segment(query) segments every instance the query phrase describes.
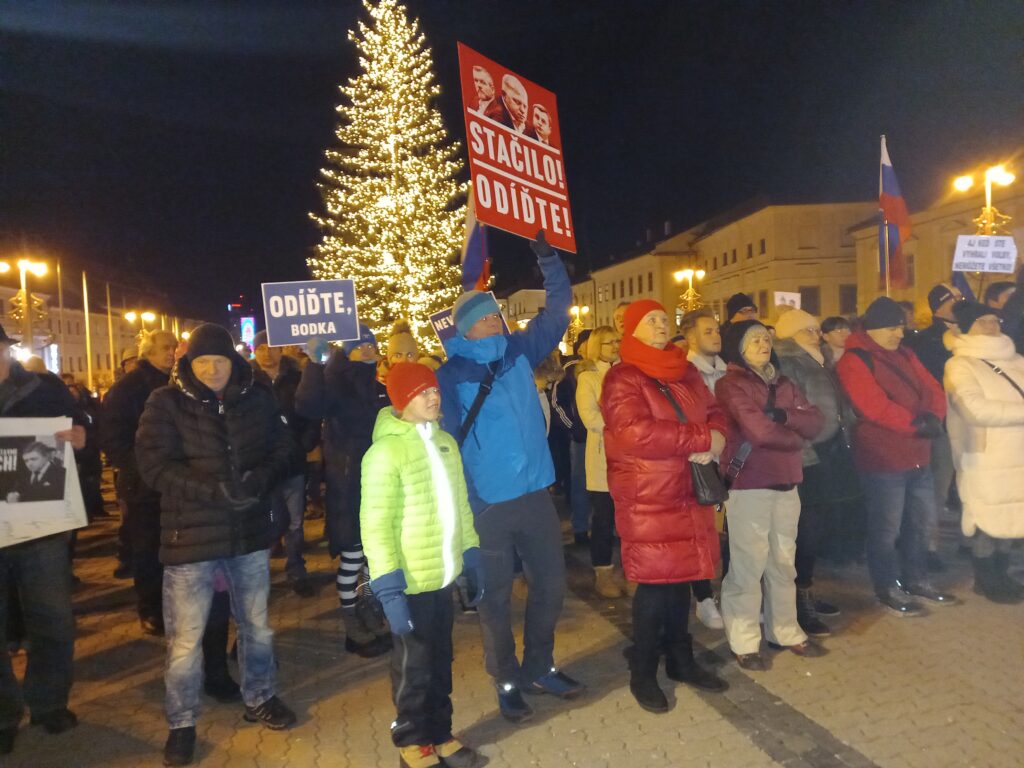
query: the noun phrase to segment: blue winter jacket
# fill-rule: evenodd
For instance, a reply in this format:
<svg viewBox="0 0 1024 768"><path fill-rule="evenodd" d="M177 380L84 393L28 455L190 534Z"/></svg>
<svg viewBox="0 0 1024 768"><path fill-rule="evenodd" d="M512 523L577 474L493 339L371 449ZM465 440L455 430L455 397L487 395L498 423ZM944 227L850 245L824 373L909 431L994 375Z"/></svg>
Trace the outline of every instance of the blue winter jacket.
<svg viewBox="0 0 1024 768"><path fill-rule="evenodd" d="M437 372L442 398L442 427L456 438L491 364L498 366L493 387L462 446L462 455L471 505L476 514L488 505L510 500L547 487L554 482L554 470L546 435L545 423L533 375L534 368L555 349L567 329L571 290L566 268L557 255L539 258L546 294L546 308L530 322L526 329L509 335L469 341L458 333L449 344L449 359Z"/></svg>

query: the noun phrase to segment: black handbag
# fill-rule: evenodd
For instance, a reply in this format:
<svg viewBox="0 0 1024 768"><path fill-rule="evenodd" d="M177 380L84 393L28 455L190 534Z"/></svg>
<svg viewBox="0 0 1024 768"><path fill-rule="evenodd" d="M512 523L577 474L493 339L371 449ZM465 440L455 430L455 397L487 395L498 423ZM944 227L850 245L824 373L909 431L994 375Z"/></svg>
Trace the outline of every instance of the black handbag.
<svg viewBox="0 0 1024 768"><path fill-rule="evenodd" d="M719 473L718 463L713 461L706 464L700 464L690 461L690 466L693 489L697 502L702 505L713 506L721 506L728 498L728 491ZM688 423L687 417L679 404L673 396L668 386L658 381L658 388L671 404L681 423Z"/></svg>

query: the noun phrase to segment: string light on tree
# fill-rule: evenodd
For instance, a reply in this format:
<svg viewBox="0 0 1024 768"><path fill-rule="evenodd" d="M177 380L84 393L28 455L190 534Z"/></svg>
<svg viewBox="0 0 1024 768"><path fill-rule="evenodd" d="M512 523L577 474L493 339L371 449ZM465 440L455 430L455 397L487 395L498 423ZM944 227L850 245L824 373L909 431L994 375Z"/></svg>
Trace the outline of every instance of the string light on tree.
<svg viewBox="0 0 1024 768"><path fill-rule="evenodd" d="M318 186L325 212L310 214L324 234L308 264L317 279L352 278L357 289L360 320L380 335L397 319L406 318L420 340L432 340L428 315L451 306L459 292L460 275L455 260L463 235L465 186L455 179L462 166L457 143L450 140L434 102L441 91L434 80L431 53L417 23L396 0L363 1L371 20L348 35L358 48L361 72L340 89L345 99L338 107L337 148L328 150Z"/></svg>

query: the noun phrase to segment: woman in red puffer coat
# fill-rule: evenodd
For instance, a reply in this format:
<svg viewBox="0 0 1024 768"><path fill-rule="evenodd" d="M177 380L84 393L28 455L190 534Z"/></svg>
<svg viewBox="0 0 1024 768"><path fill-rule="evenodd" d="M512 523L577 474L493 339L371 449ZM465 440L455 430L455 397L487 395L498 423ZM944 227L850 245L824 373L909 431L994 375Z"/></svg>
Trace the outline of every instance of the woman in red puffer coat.
<svg viewBox="0 0 1024 768"><path fill-rule="evenodd" d="M609 489L613 498L625 576L639 585L633 600L633 635L630 690L642 708L654 712L667 712L668 703L655 678L663 646L667 651L666 672L670 678L705 690L724 691L726 683L695 663L687 627L691 581L713 578L720 553L712 508L697 504L692 485L689 462L709 463L725 449L726 420L699 374L680 349L668 343L668 317L660 303L644 300L632 303L625 314L620 363L605 375L601 398ZM686 414L685 423L680 420L673 402Z"/></svg>

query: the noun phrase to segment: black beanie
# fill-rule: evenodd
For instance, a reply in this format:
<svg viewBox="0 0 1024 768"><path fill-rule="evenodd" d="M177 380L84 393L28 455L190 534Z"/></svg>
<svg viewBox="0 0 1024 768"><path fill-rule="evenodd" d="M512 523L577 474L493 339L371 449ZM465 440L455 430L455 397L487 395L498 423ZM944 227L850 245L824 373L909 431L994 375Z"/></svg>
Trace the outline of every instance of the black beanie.
<svg viewBox="0 0 1024 768"><path fill-rule="evenodd" d="M727 302L726 309L727 315L725 320L730 320L737 312L746 308L757 307L750 296L744 293L736 293L729 298Z"/></svg>
<svg viewBox="0 0 1024 768"><path fill-rule="evenodd" d="M998 317L998 310L976 302L961 301L954 304L952 311L958 326L962 333L968 333L976 320L987 315L992 315Z"/></svg>
<svg viewBox="0 0 1024 768"><path fill-rule="evenodd" d="M226 329L218 325L210 323L206 323L199 326L191 332L188 342L188 348L187 357L190 362L203 355L217 355L230 358L236 354L231 336Z"/></svg>
<svg viewBox="0 0 1024 768"><path fill-rule="evenodd" d="M747 366L742 354L743 350L742 342L748 332L754 327L765 327L763 323L756 320L746 320L731 324L726 328L722 338L721 357L726 363L732 363L743 366Z"/></svg>
<svg viewBox="0 0 1024 768"><path fill-rule="evenodd" d="M893 300L887 297L880 297L869 305L862 319L863 330L874 330L906 325L906 317L903 309Z"/></svg>

